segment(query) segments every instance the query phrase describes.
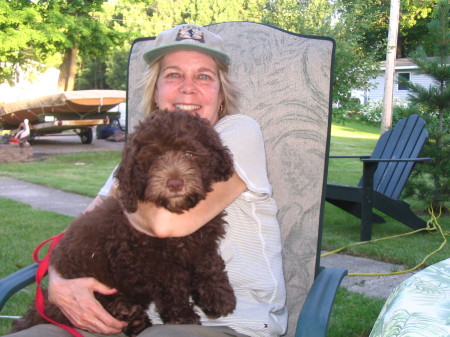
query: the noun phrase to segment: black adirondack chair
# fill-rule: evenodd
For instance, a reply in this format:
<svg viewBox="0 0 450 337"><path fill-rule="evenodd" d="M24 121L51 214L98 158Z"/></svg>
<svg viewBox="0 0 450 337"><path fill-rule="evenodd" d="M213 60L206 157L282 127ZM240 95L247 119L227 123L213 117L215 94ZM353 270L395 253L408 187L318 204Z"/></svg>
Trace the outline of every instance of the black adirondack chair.
<svg viewBox="0 0 450 337"><path fill-rule="evenodd" d="M336 206L361 219L361 228L360 237L361 241L371 240L372 223L384 223L385 221L382 217L374 213L372 209L376 209L390 216L396 220L414 229L418 229L426 227L426 222L415 214L407 203L399 199L414 166L418 162L429 162L431 158L418 158L424 144L428 136L428 132L425 128L425 121L417 115L412 115L399 121L394 128L384 133L379 139L371 156L330 156L330 158L360 158L363 163L363 175L358 186L327 184L326 195L326 200Z"/></svg>

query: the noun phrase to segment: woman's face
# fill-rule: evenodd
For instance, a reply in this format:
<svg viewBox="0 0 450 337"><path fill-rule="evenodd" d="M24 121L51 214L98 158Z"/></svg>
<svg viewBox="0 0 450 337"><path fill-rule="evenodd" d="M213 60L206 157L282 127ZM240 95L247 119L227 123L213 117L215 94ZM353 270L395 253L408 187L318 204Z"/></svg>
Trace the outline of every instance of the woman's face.
<svg viewBox="0 0 450 337"><path fill-rule="evenodd" d="M177 110L181 110L192 113L197 113L202 117L208 119L213 126L219 120L219 108L223 101L223 95L220 84L218 66L213 58L200 52L183 50L170 53L164 56L161 60L160 72L156 83L155 96L155 102L160 109Z"/></svg>

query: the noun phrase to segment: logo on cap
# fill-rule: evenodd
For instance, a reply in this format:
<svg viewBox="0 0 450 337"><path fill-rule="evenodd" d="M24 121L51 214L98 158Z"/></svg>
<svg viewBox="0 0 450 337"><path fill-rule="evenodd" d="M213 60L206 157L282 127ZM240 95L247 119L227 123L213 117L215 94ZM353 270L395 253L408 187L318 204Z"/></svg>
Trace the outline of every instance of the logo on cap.
<svg viewBox="0 0 450 337"><path fill-rule="evenodd" d="M191 26L187 25L189 26L185 26L180 29L176 38L176 41L186 40L188 39L197 41L205 44L204 35L202 31L199 27Z"/></svg>

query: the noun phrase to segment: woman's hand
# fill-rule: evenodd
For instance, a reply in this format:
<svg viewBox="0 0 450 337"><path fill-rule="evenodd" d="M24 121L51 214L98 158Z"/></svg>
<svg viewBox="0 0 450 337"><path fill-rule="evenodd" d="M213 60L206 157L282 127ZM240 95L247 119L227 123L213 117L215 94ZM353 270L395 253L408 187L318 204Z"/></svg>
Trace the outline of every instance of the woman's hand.
<svg viewBox="0 0 450 337"><path fill-rule="evenodd" d="M112 289L92 278L64 279L53 269L49 267L49 301L58 306L67 318L78 328L96 333L107 334L115 334L120 333L127 324L116 319L110 315L96 299L94 296L94 291L105 295L111 295L117 292L117 289Z"/></svg>

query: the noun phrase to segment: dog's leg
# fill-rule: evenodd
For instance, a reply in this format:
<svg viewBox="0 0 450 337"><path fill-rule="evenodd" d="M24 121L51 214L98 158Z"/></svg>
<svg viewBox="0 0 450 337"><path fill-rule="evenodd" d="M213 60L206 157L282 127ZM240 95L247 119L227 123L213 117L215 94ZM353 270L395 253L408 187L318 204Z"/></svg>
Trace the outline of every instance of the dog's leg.
<svg viewBox="0 0 450 337"><path fill-rule="evenodd" d="M193 304L186 299L181 300L180 297L177 301L172 297L166 297L159 300L155 301L156 307L159 314L164 324L201 324L199 315L195 313L193 308ZM174 296L180 296L179 294ZM171 303L167 302L171 300Z"/></svg>
<svg viewBox="0 0 450 337"><path fill-rule="evenodd" d="M161 289L158 294L154 294L156 309L165 324L201 324L199 315L194 312L193 305L190 300L190 276L188 271L182 268L178 268L174 267L171 271L164 276L160 283L165 287Z"/></svg>
<svg viewBox="0 0 450 337"><path fill-rule="evenodd" d="M133 302L133 299L129 298L122 294L118 293L111 295L103 295L96 293L96 297L108 312L114 317L122 321L128 322L128 326L122 331L128 336L136 336L145 329L152 325L150 320L146 311L149 305L144 305Z"/></svg>
<svg viewBox="0 0 450 337"><path fill-rule="evenodd" d="M203 310L205 314L212 318L217 318L221 316L225 316L232 312L236 306L236 299L227 275L224 262L218 254L205 254L204 259L194 266L194 276L192 293L192 297L195 303Z"/></svg>

